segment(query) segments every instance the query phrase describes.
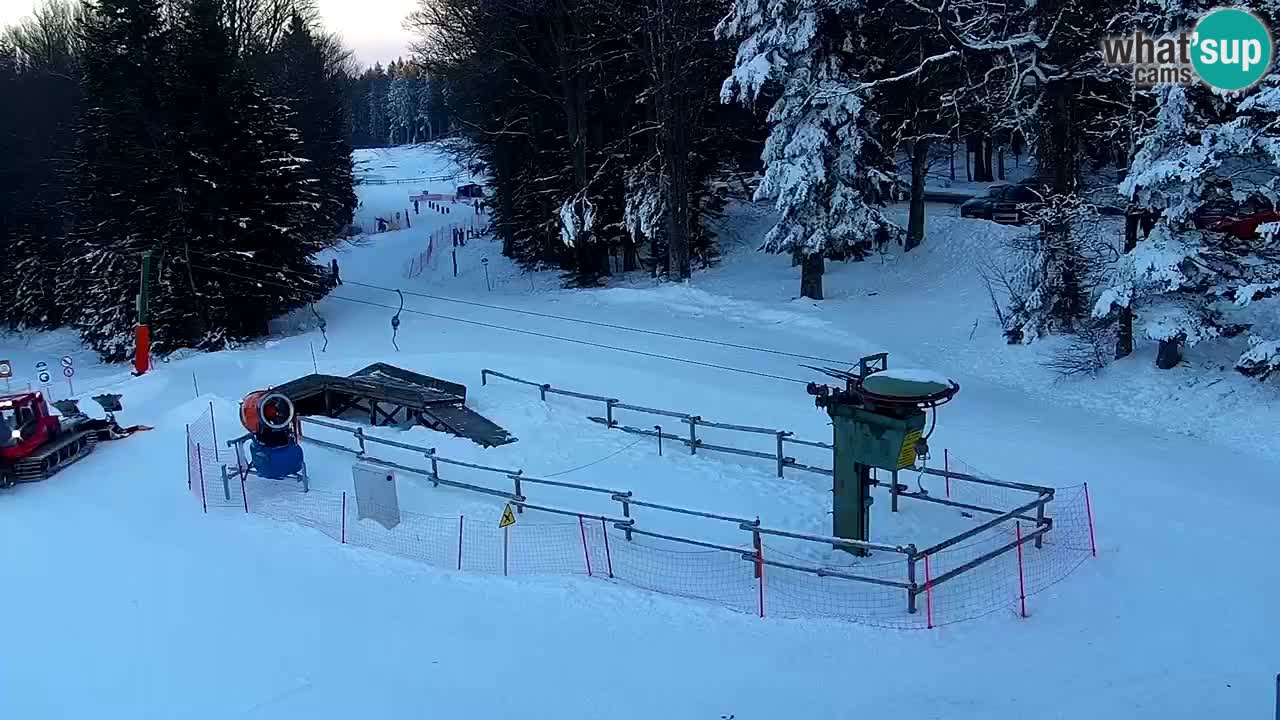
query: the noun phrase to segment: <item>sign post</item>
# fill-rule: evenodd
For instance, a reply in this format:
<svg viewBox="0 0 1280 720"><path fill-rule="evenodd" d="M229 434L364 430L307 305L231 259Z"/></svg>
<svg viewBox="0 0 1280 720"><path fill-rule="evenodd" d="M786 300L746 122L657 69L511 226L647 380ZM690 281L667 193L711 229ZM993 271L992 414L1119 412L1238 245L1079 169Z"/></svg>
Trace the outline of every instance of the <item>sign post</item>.
<svg viewBox="0 0 1280 720"><path fill-rule="evenodd" d="M9 391L10 387L10 381L13 375L12 364L10 360L0 360L0 378L4 379L6 383L6 391Z"/></svg>
<svg viewBox="0 0 1280 720"><path fill-rule="evenodd" d="M504 576L508 575L508 556L509 534L509 527L517 522L510 503L506 503L500 520L499 527L503 532L503 564Z"/></svg>
<svg viewBox="0 0 1280 720"><path fill-rule="evenodd" d="M47 395L51 381L51 375L48 370L48 364L42 361L36 363L37 376L40 383L44 388Z"/></svg>
<svg viewBox="0 0 1280 720"><path fill-rule="evenodd" d="M75 373L73 365L73 358L70 356L63 356L61 359L61 364L63 368L63 373L67 380L69 391L69 395L74 395L74 389L72 379Z"/></svg>
<svg viewBox="0 0 1280 720"><path fill-rule="evenodd" d="M148 279L150 275L151 251L147 251L142 254L140 288L137 297L137 323L135 341L135 375L145 374L149 369L149 356L150 336L148 323L149 297Z"/></svg>

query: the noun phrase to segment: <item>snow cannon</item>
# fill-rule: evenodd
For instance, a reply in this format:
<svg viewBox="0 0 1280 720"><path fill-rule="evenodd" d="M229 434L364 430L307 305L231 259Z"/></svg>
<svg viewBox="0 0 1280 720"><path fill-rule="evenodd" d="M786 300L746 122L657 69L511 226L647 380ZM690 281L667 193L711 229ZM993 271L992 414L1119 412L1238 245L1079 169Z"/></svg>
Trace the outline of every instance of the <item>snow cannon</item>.
<svg viewBox="0 0 1280 720"><path fill-rule="evenodd" d="M296 414L292 401L281 393L263 390L248 394L240 403L240 417L242 424L252 437L250 445L250 455L253 467L257 474L265 478L278 479L301 473L304 467L304 454L298 442L295 428Z"/></svg>

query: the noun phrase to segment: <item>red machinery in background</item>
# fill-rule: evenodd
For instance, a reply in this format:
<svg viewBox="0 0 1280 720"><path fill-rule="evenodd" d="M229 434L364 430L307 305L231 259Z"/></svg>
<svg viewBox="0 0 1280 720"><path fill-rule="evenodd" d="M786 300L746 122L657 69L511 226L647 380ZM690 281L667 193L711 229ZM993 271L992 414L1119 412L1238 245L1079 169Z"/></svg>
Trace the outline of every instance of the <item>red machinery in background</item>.
<svg viewBox="0 0 1280 720"><path fill-rule="evenodd" d="M0 395L0 488L10 487L19 482L33 482L45 479L91 453L99 441L121 439L141 430L152 429L145 426L123 428L116 423L114 413L121 410L120 395L103 395L92 398L106 410L107 419L93 419L82 413L73 399L54 403L61 416L51 414L48 403L41 392L29 392L13 395Z"/></svg>

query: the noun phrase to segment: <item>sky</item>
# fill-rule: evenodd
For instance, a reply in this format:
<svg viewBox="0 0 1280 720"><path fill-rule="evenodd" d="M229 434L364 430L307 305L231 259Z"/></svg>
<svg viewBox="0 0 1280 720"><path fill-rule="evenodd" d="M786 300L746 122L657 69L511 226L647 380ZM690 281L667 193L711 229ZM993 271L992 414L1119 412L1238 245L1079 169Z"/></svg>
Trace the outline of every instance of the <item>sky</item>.
<svg viewBox="0 0 1280 720"><path fill-rule="evenodd" d="M362 65L371 65L375 62L386 63L399 57L408 57L408 44L413 38L402 26L402 21L416 6L416 0L318 0L317 4L327 29L340 33L348 47L354 50L356 58ZM0 0L0 25L7 25L29 14L38 0Z"/></svg>

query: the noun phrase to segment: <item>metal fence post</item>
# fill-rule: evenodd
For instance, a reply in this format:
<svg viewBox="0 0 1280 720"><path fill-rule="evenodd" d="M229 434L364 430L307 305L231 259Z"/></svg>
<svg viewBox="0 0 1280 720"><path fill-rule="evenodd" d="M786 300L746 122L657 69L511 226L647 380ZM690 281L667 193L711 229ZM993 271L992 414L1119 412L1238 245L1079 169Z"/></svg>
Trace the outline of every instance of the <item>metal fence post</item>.
<svg viewBox="0 0 1280 720"><path fill-rule="evenodd" d="M580 513L578 517L585 561L587 573L589 577L593 576L590 559L590 555L585 534L585 526L583 517Z"/></svg>
<svg viewBox="0 0 1280 720"><path fill-rule="evenodd" d="M524 500L521 487L521 478L522 470L518 470L515 474L510 475L514 482L514 491L515 495L520 501ZM524 506L517 501L516 508L516 512L522 514L524 510Z"/></svg>
<svg viewBox="0 0 1280 720"><path fill-rule="evenodd" d="M196 445L197 466L199 473L200 488L201 492L202 508L203 512L207 515L207 499L205 483L203 473L203 460L201 447L198 442Z"/></svg>
<svg viewBox="0 0 1280 720"><path fill-rule="evenodd" d="M544 384L539 386L540 392L540 397L543 402L547 401L546 400L547 391L551 389L551 384Z"/></svg>
<svg viewBox="0 0 1280 720"><path fill-rule="evenodd" d="M613 409L615 404L620 401L614 399L605 400L606 406L606 419L607 427L612 428L616 427L617 423L613 417Z"/></svg>
<svg viewBox="0 0 1280 720"><path fill-rule="evenodd" d="M1037 530L1044 526L1045 522L1045 502L1041 501L1037 507L1037 512L1036 516L1037 524ZM1039 533L1035 539L1035 545L1037 549L1042 548L1043 533Z"/></svg>
<svg viewBox="0 0 1280 720"><path fill-rule="evenodd" d="M432 447L425 455L430 459L431 465L433 487L438 487L439 485L438 464L436 456L436 450Z"/></svg>
<svg viewBox="0 0 1280 720"><path fill-rule="evenodd" d="M614 578L608 536L608 528L605 520L602 516L601 521L602 531L606 556L608 577L611 579Z"/></svg>
<svg viewBox="0 0 1280 720"><path fill-rule="evenodd" d="M786 431L777 431L777 477L784 477L785 458L784 453L784 438L792 434Z"/></svg>
<svg viewBox="0 0 1280 720"><path fill-rule="evenodd" d="M628 500L631 496L631 491L624 493L626 494L614 496L621 504L624 519L631 520L630 509L630 504ZM626 540L632 541L632 533L629 524L624 530Z"/></svg>
<svg viewBox="0 0 1280 720"><path fill-rule="evenodd" d="M697 447L698 443L696 431L697 424L700 419L700 416L692 416L685 421L689 423L690 449L691 454L696 454Z"/></svg>
<svg viewBox="0 0 1280 720"><path fill-rule="evenodd" d="M209 402L210 422L213 442L215 453L215 461L220 461L220 457L217 438L216 425L216 418L212 401Z"/></svg>
<svg viewBox="0 0 1280 720"><path fill-rule="evenodd" d="M907 607L909 613L914 615L917 611L916 594L917 587L916 580L916 558L914 550L907 556L907 570L908 582L910 586L907 591L908 600Z"/></svg>
<svg viewBox="0 0 1280 720"><path fill-rule="evenodd" d="M756 579L761 579L763 574L762 551L762 540L761 535L758 530L753 530L752 535L752 541L756 556L754 575Z"/></svg>
<svg viewBox="0 0 1280 720"><path fill-rule="evenodd" d="M899 508L899 497L898 470L893 470L891 477L891 511L897 513Z"/></svg>
<svg viewBox="0 0 1280 720"><path fill-rule="evenodd" d="M353 433L357 439L359 447L359 454L364 455L367 451L365 442L365 438L362 427L357 427Z"/></svg>

